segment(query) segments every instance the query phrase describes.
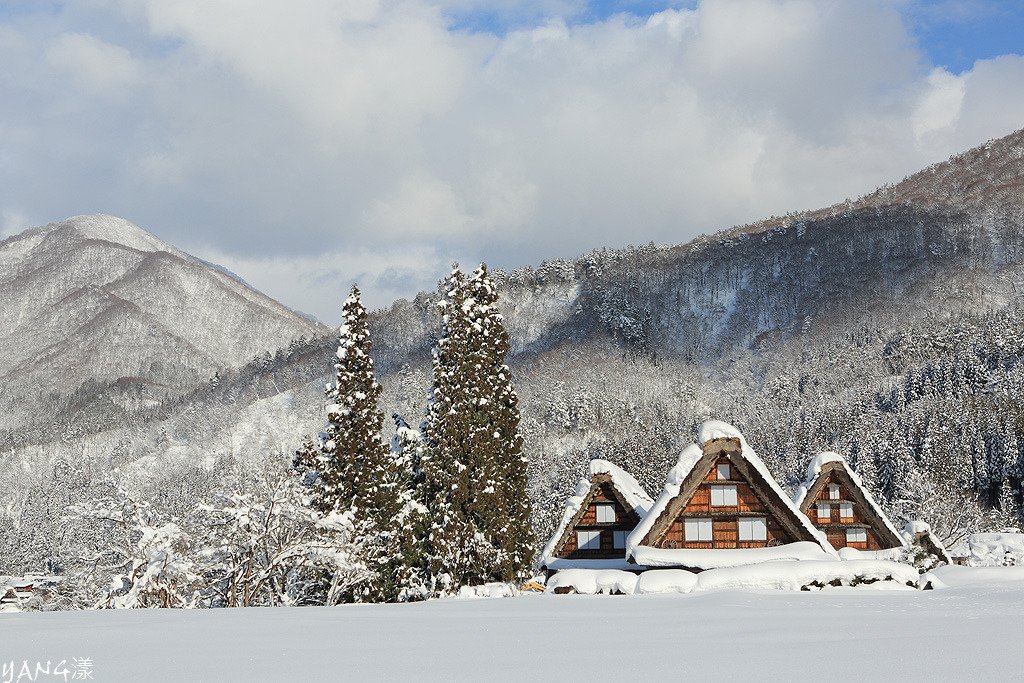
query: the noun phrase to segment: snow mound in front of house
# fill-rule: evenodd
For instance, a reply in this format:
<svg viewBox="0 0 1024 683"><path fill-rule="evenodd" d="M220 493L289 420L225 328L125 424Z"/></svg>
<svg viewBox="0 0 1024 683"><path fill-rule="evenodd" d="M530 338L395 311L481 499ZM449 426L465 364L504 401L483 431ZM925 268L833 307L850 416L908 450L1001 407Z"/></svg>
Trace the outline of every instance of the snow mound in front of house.
<svg viewBox="0 0 1024 683"><path fill-rule="evenodd" d="M770 562L787 561L834 561L836 557L823 551L818 544L808 541L801 541L775 546L756 548L682 549L671 549L637 546L634 550L632 557L637 564L649 567L662 567L669 566L708 570L722 568L730 568Z"/></svg>
<svg viewBox="0 0 1024 683"><path fill-rule="evenodd" d="M745 566L713 569L698 573L677 569L648 570L637 576L626 572L596 571L577 569L558 572L548 582L548 592L553 593L557 587L563 592L586 594L608 593L613 594L691 593L726 590L763 590L794 591L820 589L828 587L852 587L869 586L891 589L897 588L916 589L919 584L919 574L912 566L896 562L875 560L838 561L834 560L785 560Z"/></svg>
<svg viewBox="0 0 1024 683"><path fill-rule="evenodd" d="M589 595L600 594L613 594L630 595L635 592L638 579L637 575L628 571L614 570L565 569L556 573L547 582L546 593L572 592Z"/></svg>

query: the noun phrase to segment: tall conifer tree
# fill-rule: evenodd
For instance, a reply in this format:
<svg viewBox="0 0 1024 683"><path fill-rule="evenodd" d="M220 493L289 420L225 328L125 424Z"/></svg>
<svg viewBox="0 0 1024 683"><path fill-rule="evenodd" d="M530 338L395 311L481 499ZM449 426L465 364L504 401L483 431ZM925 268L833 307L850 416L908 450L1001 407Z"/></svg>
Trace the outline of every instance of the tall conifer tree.
<svg viewBox="0 0 1024 683"><path fill-rule="evenodd" d="M484 533L498 549L491 564L482 568L484 577L492 580L511 581L522 577L531 564L532 531L530 525L530 504L527 492L527 463L522 454L522 438L519 432L520 415L517 396L512 385L511 371L505 363L509 348L509 337L497 307L497 294L484 263L480 265L467 282L467 296L462 308L471 332L470 356L466 372L475 375L470 405L472 430L469 449L476 454L480 471L475 479L479 486L473 508Z"/></svg>
<svg viewBox="0 0 1024 683"><path fill-rule="evenodd" d="M363 560L374 576L361 592L346 597L353 600L388 601L397 599L401 588L395 577L401 575L401 556L394 551L401 542L402 529L398 525L400 512L404 505L399 466L382 434L384 417L378 406L381 389L375 378L366 310L362 305L358 288L354 286L343 306L343 314L335 365L336 379L334 385L327 387L327 424L319 444L305 443L296 456L296 466L307 471L306 481L316 487L318 507L325 513L351 512L359 532L367 536Z"/></svg>
<svg viewBox="0 0 1024 683"><path fill-rule="evenodd" d="M434 381L424 428L423 483L426 503L434 520L428 542L431 570L437 592L444 593L460 585L495 580L514 580L526 570L529 562L530 529L525 467L521 454L518 403L504 359L508 349L508 336L495 306L497 297L484 265L467 281L456 265L448 281L441 301L442 333L433 354Z"/></svg>

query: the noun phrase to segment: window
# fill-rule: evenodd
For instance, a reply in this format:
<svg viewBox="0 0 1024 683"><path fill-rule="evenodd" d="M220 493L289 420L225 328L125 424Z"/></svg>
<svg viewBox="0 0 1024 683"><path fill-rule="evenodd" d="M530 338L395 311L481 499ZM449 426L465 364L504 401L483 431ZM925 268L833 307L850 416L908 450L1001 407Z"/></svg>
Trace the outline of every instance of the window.
<svg viewBox="0 0 1024 683"><path fill-rule="evenodd" d="M717 479L722 480L728 480L731 478L730 473L730 465L726 464L718 464L717 467Z"/></svg>
<svg viewBox="0 0 1024 683"><path fill-rule="evenodd" d="M831 505L827 503L818 503L816 507L817 508L816 512L818 520L830 520L831 516Z"/></svg>
<svg viewBox="0 0 1024 683"><path fill-rule="evenodd" d="M624 549L626 546L627 531L613 531L613 547L616 549Z"/></svg>
<svg viewBox="0 0 1024 683"><path fill-rule="evenodd" d="M685 541L711 541L713 538L713 527L711 518L685 518Z"/></svg>
<svg viewBox="0 0 1024 683"><path fill-rule="evenodd" d="M737 487L734 485L727 485L725 486L717 486L711 487L711 506L737 506Z"/></svg>
<svg viewBox="0 0 1024 683"><path fill-rule="evenodd" d="M838 500L840 497L840 487L834 484L830 484L828 488L829 492L829 498L833 500Z"/></svg>
<svg viewBox="0 0 1024 683"><path fill-rule="evenodd" d="M756 517L752 518L740 518L738 522L739 540L744 541L760 541L767 540L767 532L766 519L761 517Z"/></svg>
<svg viewBox="0 0 1024 683"><path fill-rule="evenodd" d="M852 503L840 503L839 507L840 513L840 518L845 519L849 519L853 517L853 508Z"/></svg>
<svg viewBox="0 0 1024 683"><path fill-rule="evenodd" d="M600 539L600 531L577 531L577 545L579 550L599 550L601 546Z"/></svg>
<svg viewBox="0 0 1024 683"><path fill-rule="evenodd" d="M862 528L851 528L846 530L846 537L847 543L867 543L867 536L866 529Z"/></svg>
<svg viewBox="0 0 1024 683"><path fill-rule="evenodd" d="M614 505L608 504L598 504L596 507L596 519L597 523L614 523L616 520L615 510Z"/></svg>

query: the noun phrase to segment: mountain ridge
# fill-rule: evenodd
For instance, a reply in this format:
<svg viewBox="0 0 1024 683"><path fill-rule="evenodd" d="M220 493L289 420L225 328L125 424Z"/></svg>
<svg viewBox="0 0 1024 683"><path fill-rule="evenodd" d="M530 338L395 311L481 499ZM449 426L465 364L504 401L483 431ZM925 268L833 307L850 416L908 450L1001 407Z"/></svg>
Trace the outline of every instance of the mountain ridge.
<svg viewBox="0 0 1024 683"><path fill-rule="evenodd" d="M321 335L327 328L300 316L245 283L167 243L125 219L101 214L76 216L28 230L0 241L0 324L0 377L7 389L8 427L32 415L38 386L71 393L88 380L116 386L122 377L144 378L163 391L153 401L186 392L220 369L243 364L261 352L271 352L297 338Z"/></svg>
<svg viewBox="0 0 1024 683"><path fill-rule="evenodd" d="M516 380L537 530L542 537L587 460L598 455L624 467L653 491L694 427L705 418L724 419L741 429L784 487L801 481L810 454L826 449L846 456L894 519L929 519L944 537L964 522L976 530L1010 524L1013 497L1021 501L1024 440L1024 203L1016 189L1024 174L1024 139L1019 132L922 172L899 192L931 194L925 199L892 202L893 190L806 214L766 219L758 231L730 229L680 245L604 250L507 272L493 272L512 346L509 362ZM22 491L21 479L46 478L45 466L63 459L99 478L110 476L155 499L187 480L191 490L214 490L224 466L283 468L300 441L323 427L323 381L330 378L336 335L311 336L218 375L214 383L197 375L191 391L165 398L143 394L133 372L123 372L118 396L106 386L83 386L59 411L60 428L5 434L0 484ZM424 292L369 315L384 409L412 419L421 414L430 380L429 351L438 333L437 292ZM98 414L95 406L116 400L128 406L123 413ZM194 500L174 500L175 514L185 514ZM10 509L32 502L23 491ZM146 382L162 379L158 368Z"/></svg>

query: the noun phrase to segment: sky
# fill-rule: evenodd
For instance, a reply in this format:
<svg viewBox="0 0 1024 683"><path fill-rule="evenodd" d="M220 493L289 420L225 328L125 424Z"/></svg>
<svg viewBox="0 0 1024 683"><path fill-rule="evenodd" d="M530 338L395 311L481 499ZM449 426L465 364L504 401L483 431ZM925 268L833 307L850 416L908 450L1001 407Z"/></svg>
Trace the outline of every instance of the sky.
<svg viewBox="0 0 1024 683"><path fill-rule="evenodd" d="M334 324L350 284L358 283L373 308L433 287L453 261L507 269L629 244L673 244L763 217L819 207L856 196L1024 125L1024 3L989 0L686 0L260 0L0 0L0 237L76 214L105 213L122 216L184 250L228 268L287 305Z"/></svg>

